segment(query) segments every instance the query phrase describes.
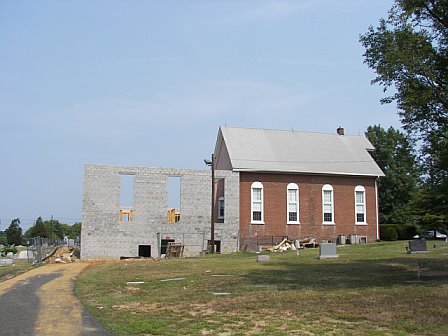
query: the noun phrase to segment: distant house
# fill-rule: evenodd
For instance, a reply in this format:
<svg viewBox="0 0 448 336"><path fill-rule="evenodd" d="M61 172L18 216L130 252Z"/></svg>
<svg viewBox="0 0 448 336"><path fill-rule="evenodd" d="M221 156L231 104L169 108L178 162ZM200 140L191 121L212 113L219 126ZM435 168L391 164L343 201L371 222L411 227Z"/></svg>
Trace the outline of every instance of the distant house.
<svg viewBox="0 0 448 336"><path fill-rule="evenodd" d="M371 242L379 238L377 179L384 175L368 152L375 149L365 136L345 135L343 128L338 128L337 134L330 134L262 129L221 127L218 134L215 152L215 165L217 170L227 170L239 173L239 250L254 250L260 245L269 245L283 237L294 239L309 237L334 241L340 236L356 235L366 241ZM226 200L216 199L216 208L221 209ZM217 197L223 193L218 185Z"/></svg>
<svg viewBox="0 0 448 336"><path fill-rule="evenodd" d="M213 157L214 189L215 193L212 198L212 175L210 170L170 168L86 165L84 171L83 224L81 234L81 258L160 257L166 254L170 243L183 244L183 256L199 255L211 247L211 224L213 215L215 246L218 252L230 252L240 250L256 250L262 245L273 245L286 237L290 239L300 239L308 237L334 241L340 236L356 235L369 243L378 239L377 178L384 175L369 154L373 147L365 137L345 135L342 128L338 128L338 134L328 134L259 129L220 127ZM168 205L172 195L179 199L179 209ZM178 182L178 191L169 190L172 179ZM126 199L126 186L129 182L130 197Z"/></svg>

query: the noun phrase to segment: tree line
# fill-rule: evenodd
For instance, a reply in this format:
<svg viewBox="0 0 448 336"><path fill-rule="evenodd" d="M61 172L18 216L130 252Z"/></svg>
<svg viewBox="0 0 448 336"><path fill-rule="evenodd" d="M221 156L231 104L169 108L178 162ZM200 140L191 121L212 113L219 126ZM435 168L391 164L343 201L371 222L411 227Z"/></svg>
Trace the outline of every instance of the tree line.
<svg viewBox="0 0 448 336"><path fill-rule="evenodd" d="M57 220L53 219L44 221L42 217L38 217L35 222L36 223L24 233L20 225L20 218L13 219L9 227L2 233L0 233L0 245L20 245L27 244L28 238L38 237L47 238L55 240L67 238L74 239L80 236L81 230L81 223L76 223L72 225L61 223Z"/></svg>
<svg viewBox="0 0 448 336"><path fill-rule="evenodd" d="M376 77L372 80L372 84L379 84L388 95L380 101L385 104L395 103L404 133L390 128L386 131L378 125L369 127L366 134L376 149L373 156L387 176L379 180L380 215L382 223L416 223L427 229L438 229L444 231L448 230L448 0L396 0L386 19L381 19L377 28L372 26L359 39L365 49L364 57L366 65L375 71Z"/></svg>

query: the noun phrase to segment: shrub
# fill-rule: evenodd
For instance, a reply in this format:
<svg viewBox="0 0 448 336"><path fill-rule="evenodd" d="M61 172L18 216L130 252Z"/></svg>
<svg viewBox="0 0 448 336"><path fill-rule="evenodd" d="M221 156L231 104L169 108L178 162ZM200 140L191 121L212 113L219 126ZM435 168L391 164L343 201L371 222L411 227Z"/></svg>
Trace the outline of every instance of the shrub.
<svg viewBox="0 0 448 336"><path fill-rule="evenodd" d="M390 226L386 228L384 235L384 240L391 241L396 241L398 238L398 233L396 228L391 226Z"/></svg>
<svg viewBox="0 0 448 336"><path fill-rule="evenodd" d="M5 256L10 252L14 253L12 254L17 254L18 251L16 247L12 246L11 247L7 246L4 247L4 248L0 250L0 254L3 256Z"/></svg>
<svg viewBox="0 0 448 336"><path fill-rule="evenodd" d="M417 230L416 226L412 225L394 224L381 224L380 227L380 239L383 240L389 240L387 239L386 238L386 231L390 228L394 228L396 231L398 236L397 240L407 240L411 239L417 234Z"/></svg>

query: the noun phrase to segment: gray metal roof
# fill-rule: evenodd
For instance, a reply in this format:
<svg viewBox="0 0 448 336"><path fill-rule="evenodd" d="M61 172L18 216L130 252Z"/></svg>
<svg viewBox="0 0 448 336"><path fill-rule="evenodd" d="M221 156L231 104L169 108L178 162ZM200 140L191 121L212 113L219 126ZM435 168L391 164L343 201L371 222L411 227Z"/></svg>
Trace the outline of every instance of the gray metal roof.
<svg viewBox="0 0 448 336"><path fill-rule="evenodd" d="M302 132L291 130L279 130L238 128L223 126L220 130L229 155L233 171L253 171L326 174L372 176L385 176L367 151L375 149L365 136L359 136Z"/></svg>

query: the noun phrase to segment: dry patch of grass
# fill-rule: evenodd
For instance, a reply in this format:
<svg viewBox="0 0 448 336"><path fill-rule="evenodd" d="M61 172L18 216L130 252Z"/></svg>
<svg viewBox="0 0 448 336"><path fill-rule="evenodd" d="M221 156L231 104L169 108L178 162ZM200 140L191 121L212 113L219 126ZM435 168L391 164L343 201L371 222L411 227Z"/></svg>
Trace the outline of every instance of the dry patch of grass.
<svg viewBox="0 0 448 336"><path fill-rule="evenodd" d="M255 263L255 254L241 253L147 263L143 262L137 263L123 262L99 265L82 274L77 281L77 293L84 304L109 328L118 335L358 335L425 335L444 334L446 330L448 289L448 261L445 249L431 249L427 254L405 255L405 242L396 242L344 247L341 251L340 258L331 260L317 260L317 250L306 250L298 256L294 253L271 254L271 263ZM420 279L416 278L418 264L423 270ZM131 286L127 282L144 282Z"/></svg>

